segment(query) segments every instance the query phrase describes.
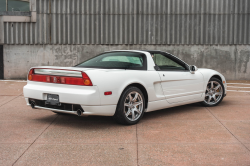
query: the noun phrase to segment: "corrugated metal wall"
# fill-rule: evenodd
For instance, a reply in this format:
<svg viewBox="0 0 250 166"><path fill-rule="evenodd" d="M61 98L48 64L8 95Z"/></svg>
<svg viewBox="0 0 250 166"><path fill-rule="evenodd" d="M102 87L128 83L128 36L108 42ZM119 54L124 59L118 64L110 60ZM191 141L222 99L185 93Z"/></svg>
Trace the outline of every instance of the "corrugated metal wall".
<svg viewBox="0 0 250 166"><path fill-rule="evenodd" d="M37 23L13 23L9 22L4 24L5 32L5 43L8 44L193 44L224 44L228 45L233 44L250 44L250 36L249 32L250 26L250 0L37 0Z"/></svg>

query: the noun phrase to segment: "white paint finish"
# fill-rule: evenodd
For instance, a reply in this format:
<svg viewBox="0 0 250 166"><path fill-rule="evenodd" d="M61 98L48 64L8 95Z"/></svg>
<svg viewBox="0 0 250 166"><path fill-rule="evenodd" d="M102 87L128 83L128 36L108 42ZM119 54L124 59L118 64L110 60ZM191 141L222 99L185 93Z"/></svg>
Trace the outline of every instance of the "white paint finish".
<svg viewBox="0 0 250 166"><path fill-rule="evenodd" d="M159 98L165 98L162 88L161 82L155 82L154 84L154 88L156 96Z"/></svg>
<svg viewBox="0 0 250 166"><path fill-rule="evenodd" d="M67 85L61 84L47 83L31 81L28 81L26 86L24 86L23 91L25 97L28 98L32 98L42 100L46 100L47 98L47 94L58 94L59 96L59 101L63 103L79 104L86 105L100 105L100 100L98 88L97 86L87 86Z"/></svg>
<svg viewBox="0 0 250 166"><path fill-rule="evenodd" d="M198 93L196 94L190 93L190 94L183 96L176 97L167 99L168 102L172 104L176 104L181 103L188 101L190 101L191 99L191 101L195 100L202 101L204 100L200 97L202 97L202 93Z"/></svg>
<svg viewBox="0 0 250 166"><path fill-rule="evenodd" d="M199 97L201 98L187 100L180 103L175 103L169 104L171 103L166 102L166 100L162 100L150 102L148 103L148 107L146 111L146 112L150 112L162 109L169 108L177 106L179 106L192 103L199 102L204 100L203 95L204 97L204 93Z"/></svg>
<svg viewBox="0 0 250 166"><path fill-rule="evenodd" d="M204 85L203 75L199 72L198 71L193 74L192 74L188 71L160 71L158 72L161 78L161 83L163 90L165 96L168 102L171 103L181 102L185 100L187 100L188 96L190 96L190 98L196 98L201 96L201 94L205 92L203 87Z"/></svg>
<svg viewBox="0 0 250 166"><path fill-rule="evenodd" d="M84 110L86 115L97 115L110 116L114 115L119 98L126 87L132 84L139 84L146 89L148 96L148 105L147 112L195 102L203 101L204 99L206 86L209 80L212 76L217 75L221 77L224 82L226 80L221 74L216 71L208 69L199 69L193 75L189 72L179 72L157 71L153 70L155 65L151 56L149 53L145 53L147 58L148 66L148 70L136 70L114 69L101 69L89 68L71 67L39 66L33 68L47 68L61 70L72 70L85 72L91 80L94 86L82 86L59 84L35 82L29 80L24 88L24 96L27 98L31 98L45 100L48 93L51 94L58 94L60 102L65 103L80 104ZM112 91L112 95L105 96L103 92ZM135 51L138 52L144 53L144 51ZM48 54L52 54L50 49ZM161 76L164 72L165 77ZM225 88L226 90L226 83Z"/></svg>
<svg viewBox="0 0 250 166"><path fill-rule="evenodd" d="M83 109L84 110L83 115L94 115L109 116L113 116L115 113L116 109L116 105L109 105L93 106L89 106L81 105L81 106Z"/></svg>
<svg viewBox="0 0 250 166"><path fill-rule="evenodd" d="M171 105L165 100L160 100L156 101L148 102L148 107L146 111L147 112L149 112L162 109L170 107L169 105Z"/></svg>
<svg viewBox="0 0 250 166"><path fill-rule="evenodd" d="M222 80L222 82L225 81L225 84L222 85L224 85L225 95L227 92L227 85L225 77L220 73L216 71L211 69L199 68L198 67L198 71L201 72L204 78L204 85L203 89L204 87L204 93L206 88L208 81L209 83L210 78L214 76L219 76Z"/></svg>
<svg viewBox="0 0 250 166"><path fill-rule="evenodd" d="M149 97L149 101L154 101L164 99L164 96L157 96L155 92L154 84L155 82L159 82L160 80L158 73L155 71L132 70L127 70L107 69L101 69L97 70L88 70L84 72L87 73L91 80L93 84L98 86L100 93L101 100L101 104L109 105L110 104L117 104L121 94L126 87L131 84L136 83L140 84L146 88ZM104 96L104 92L106 92L107 91L112 91L112 95L108 96Z"/></svg>

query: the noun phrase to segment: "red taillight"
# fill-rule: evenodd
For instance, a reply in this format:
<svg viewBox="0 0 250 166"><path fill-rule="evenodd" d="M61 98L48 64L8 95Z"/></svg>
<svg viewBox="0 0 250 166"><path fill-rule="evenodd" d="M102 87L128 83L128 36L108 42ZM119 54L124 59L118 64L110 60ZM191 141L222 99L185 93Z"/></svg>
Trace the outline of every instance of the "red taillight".
<svg viewBox="0 0 250 166"><path fill-rule="evenodd" d="M46 76L46 81L49 82L50 82L50 76Z"/></svg>
<svg viewBox="0 0 250 166"><path fill-rule="evenodd" d="M66 82L64 77L61 77L61 83L63 84L67 83Z"/></svg>
<svg viewBox="0 0 250 166"><path fill-rule="evenodd" d="M44 75L33 74L32 77L32 81L45 82L47 82L47 77L48 76Z"/></svg>
<svg viewBox="0 0 250 166"><path fill-rule="evenodd" d="M78 85L89 86L93 86L93 85L90 79L86 73L82 72L82 77L74 77L56 76L48 75L36 74L34 73L34 69L31 69L28 76L28 80L33 81L44 82L57 83L61 84Z"/></svg>
<svg viewBox="0 0 250 166"><path fill-rule="evenodd" d="M29 72L28 76L28 80L32 80L33 79L34 69L31 69Z"/></svg>
<svg viewBox="0 0 250 166"><path fill-rule="evenodd" d="M86 86L93 86L91 81L87 74L83 72L82 71L83 84Z"/></svg>
<svg viewBox="0 0 250 166"><path fill-rule="evenodd" d="M64 84L79 85L84 85L83 82L83 78L77 77L61 77L61 83Z"/></svg>

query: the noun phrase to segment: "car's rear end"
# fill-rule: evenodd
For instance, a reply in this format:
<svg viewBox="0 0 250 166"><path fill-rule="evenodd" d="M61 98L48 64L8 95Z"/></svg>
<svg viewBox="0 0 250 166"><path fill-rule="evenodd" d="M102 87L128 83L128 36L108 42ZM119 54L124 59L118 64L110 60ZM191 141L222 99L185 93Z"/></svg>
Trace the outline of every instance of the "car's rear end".
<svg viewBox="0 0 250 166"><path fill-rule="evenodd" d="M23 88L25 99L28 105L34 108L39 108L51 110L55 112L72 114L79 115L105 115L109 116L113 115L115 108L110 108L106 107L102 108L100 105L100 97L98 87L94 85L88 75L86 74L87 68L65 67L35 67L29 70L27 85Z"/></svg>

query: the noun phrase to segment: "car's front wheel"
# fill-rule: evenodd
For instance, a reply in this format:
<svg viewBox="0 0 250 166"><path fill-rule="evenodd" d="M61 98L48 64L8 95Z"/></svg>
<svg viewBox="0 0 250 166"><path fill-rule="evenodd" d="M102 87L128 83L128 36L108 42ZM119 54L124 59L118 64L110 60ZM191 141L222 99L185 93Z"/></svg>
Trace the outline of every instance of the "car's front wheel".
<svg viewBox="0 0 250 166"><path fill-rule="evenodd" d="M121 96L117 106L116 112L114 116L117 122L122 124L131 125L138 123L139 121L142 117L144 113L145 107L145 101L144 96L140 89L136 87L127 87L129 88L125 89Z"/></svg>
<svg viewBox="0 0 250 166"><path fill-rule="evenodd" d="M215 78L211 78L208 83L206 89L205 94L205 98L203 102L201 103L204 105L209 107L218 105L222 100L224 96L224 87L222 83L219 79Z"/></svg>

